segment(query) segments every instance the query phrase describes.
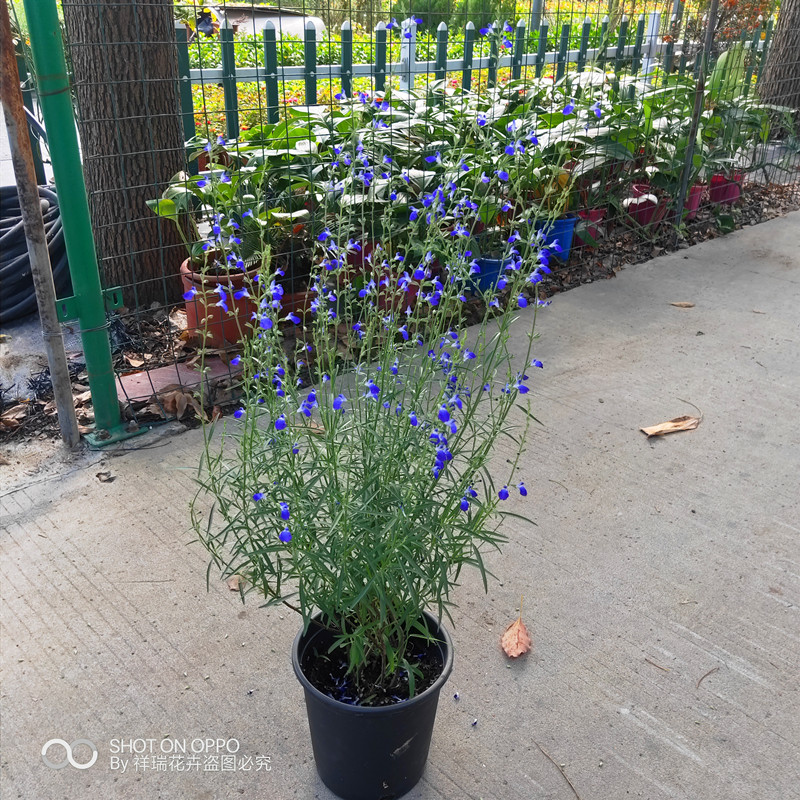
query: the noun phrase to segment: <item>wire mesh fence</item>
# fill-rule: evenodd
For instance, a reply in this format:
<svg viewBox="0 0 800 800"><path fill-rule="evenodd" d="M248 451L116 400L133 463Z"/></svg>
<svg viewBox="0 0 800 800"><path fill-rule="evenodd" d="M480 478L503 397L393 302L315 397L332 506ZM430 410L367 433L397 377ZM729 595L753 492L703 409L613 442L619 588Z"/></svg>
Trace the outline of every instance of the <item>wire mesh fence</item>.
<svg viewBox="0 0 800 800"><path fill-rule="evenodd" d="M276 323L301 380L310 380L304 330L323 312L345 358L359 332L345 329L336 316L344 295L382 305L388 316L417 320L435 300L449 241L462 239L474 273L452 312L478 318L504 302L505 271L527 268L540 296L613 274L627 264L749 223L798 201L799 0L716 2L512 2L508 0L227 3L62 0L63 35L101 276L106 289L120 287L123 305L109 313L108 332L123 415L141 425L166 417L222 413L236 401L238 353L248 338ZM30 44L22 3L14 3L22 54ZM551 259L528 264L531 241L545 239ZM273 283L267 310L258 273Z"/></svg>

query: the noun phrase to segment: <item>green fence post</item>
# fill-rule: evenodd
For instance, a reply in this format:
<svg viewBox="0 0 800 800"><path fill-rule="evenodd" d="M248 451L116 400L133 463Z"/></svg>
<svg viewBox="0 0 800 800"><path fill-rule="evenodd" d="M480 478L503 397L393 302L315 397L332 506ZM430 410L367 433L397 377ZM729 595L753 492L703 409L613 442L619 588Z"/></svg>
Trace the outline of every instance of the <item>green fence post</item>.
<svg viewBox="0 0 800 800"><path fill-rule="evenodd" d="M755 68L758 55L757 49L763 29L763 20L759 17L759 23L755 30L751 41L746 74L744 85L744 96L747 97L751 88L753 75Z"/></svg>
<svg viewBox="0 0 800 800"><path fill-rule="evenodd" d="M474 45L476 36L474 23L470 21L466 23L464 38L464 50L462 76L462 89L469 91L471 88L473 67L474 49Z"/></svg>
<svg viewBox="0 0 800 800"><path fill-rule="evenodd" d="M756 81L757 85L760 80L766 61L769 45L774 24L774 19L770 19L767 24L765 37L763 41Z"/></svg>
<svg viewBox="0 0 800 800"><path fill-rule="evenodd" d="M273 21L267 21L263 30L263 41L265 72L266 107L268 123L277 123L279 119L279 102L278 79L277 51L276 30Z"/></svg>
<svg viewBox="0 0 800 800"><path fill-rule="evenodd" d="M221 25L220 30L223 93L225 106L226 128L226 135L228 139L238 139L239 129L238 100L236 82L235 52L232 26L226 17Z"/></svg>
<svg viewBox="0 0 800 800"><path fill-rule="evenodd" d="M541 78L545 63L546 51L549 26L546 20L543 20L539 28L535 73L536 77Z"/></svg>
<svg viewBox="0 0 800 800"><path fill-rule="evenodd" d="M437 28L436 37L436 52L434 76L437 81L446 79L447 63L448 30L446 24L443 20Z"/></svg>
<svg viewBox="0 0 800 800"><path fill-rule="evenodd" d="M618 80L624 58L624 53L626 45L629 21L627 15L623 15L620 25L618 38L615 56L614 69L615 78Z"/></svg>
<svg viewBox="0 0 800 800"><path fill-rule="evenodd" d="M304 45L305 105L317 105L317 74L316 70L317 62L317 38L316 29L312 21L308 20L305 27Z"/></svg>
<svg viewBox="0 0 800 800"><path fill-rule="evenodd" d="M596 61L598 66L601 70L605 71L605 67L607 58L608 42L609 17L605 15L601 22L600 47L600 51L597 55Z"/></svg>
<svg viewBox="0 0 800 800"><path fill-rule="evenodd" d="M183 23L175 23L175 29L177 48L178 77L179 81L179 93L184 141L192 139L196 133L193 108L193 99L191 90L190 69L187 30ZM197 160L191 160L188 166L191 173L196 174L198 170Z"/></svg>
<svg viewBox="0 0 800 800"><path fill-rule="evenodd" d="M558 81L564 76L566 69L566 63L569 44L570 31L571 27L569 24L564 24L562 27L561 37L557 59L556 77L556 81Z"/></svg>
<svg viewBox="0 0 800 800"><path fill-rule="evenodd" d="M634 48L632 56L631 75L637 74L640 68L641 64L642 45L644 40L645 18L643 14L639 16L634 43Z"/></svg>
<svg viewBox="0 0 800 800"><path fill-rule="evenodd" d="M61 190L60 212L74 295L57 301L57 310L61 321L79 319L89 386L93 403L96 431L86 437L92 445L100 446L128 438L145 429L130 430L121 421L106 315L106 302L117 308L122 301L120 288L102 290L76 130L59 20L55 0L24 0L38 85L39 99L46 129L50 131L49 146L56 187Z"/></svg>
<svg viewBox="0 0 800 800"><path fill-rule="evenodd" d="M351 98L352 94L353 56L353 42L351 22L346 20L342 23L340 36L341 48L341 91L346 97Z"/></svg>
<svg viewBox="0 0 800 800"><path fill-rule="evenodd" d="M581 74L584 70L587 56L589 39L591 31L592 22L591 18L587 16L583 23L578 57L577 62L577 72Z"/></svg>
<svg viewBox="0 0 800 800"><path fill-rule="evenodd" d="M522 74L522 61L524 56L526 41L526 27L524 19L520 19L515 28L515 38L512 56L512 79L520 80Z"/></svg>
<svg viewBox="0 0 800 800"><path fill-rule="evenodd" d="M18 43L16 50L16 59L19 76L24 107L32 114L34 114L33 98L33 90L24 55ZM37 185L47 185L47 180L44 169L39 139L33 133L28 124L28 134L33 158L33 162Z"/></svg>
<svg viewBox="0 0 800 800"><path fill-rule="evenodd" d="M664 64L662 85L666 86L674 65L674 51L675 37L677 34L676 21L677 23L677 16L673 15L670 26L670 37L666 47L663 63Z"/></svg>
<svg viewBox="0 0 800 800"><path fill-rule="evenodd" d="M497 84L497 66L499 55L496 37L492 36L490 42L490 46L487 73L487 88L495 88Z"/></svg>
<svg viewBox="0 0 800 800"><path fill-rule="evenodd" d="M681 50L681 57L679 63L679 67L678 71L681 76L685 74L690 46L689 37L689 27L690 17L687 16L685 29L684 30L684 37Z"/></svg>
<svg viewBox="0 0 800 800"><path fill-rule="evenodd" d="M375 31L375 56L374 85L375 91L385 92L387 61L387 33L385 23L381 21L377 25Z"/></svg>

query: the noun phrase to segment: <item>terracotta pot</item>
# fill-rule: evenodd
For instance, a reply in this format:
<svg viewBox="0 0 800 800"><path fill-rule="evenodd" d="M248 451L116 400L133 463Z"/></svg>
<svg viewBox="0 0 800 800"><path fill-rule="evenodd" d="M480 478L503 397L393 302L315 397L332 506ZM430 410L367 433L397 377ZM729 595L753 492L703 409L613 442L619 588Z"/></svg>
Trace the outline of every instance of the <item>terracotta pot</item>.
<svg viewBox="0 0 800 800"><path fill-rule="evenodd" d="M206 345L216 348L224 348L242 341L252 331L251 324L252 315L258 308L251 298L234 299L234 293L246 286L246 278L252 281L257 274L257 270L220 275L204 274L193 271L188 259L181 264L180 271L184 292L195 289L197 293L193 298L185 301L188 330L197 330L201 337L207 330ZM231 313L226 314L222 308L215 305L221 297L217 292L219 285L225 289L227 297L226 302Z"/></svg>
<svg viewBox="0 0 800 800"><path fill-rule="evenodd" d="M695 219L700 205L703 193L706 187L704 183L695 183L690 187L684 204L685 218L688 221Z"/></svg>
<svg viewBox="0 0 800 800"><path fill-rule="evenodd" d="M741 185L743 177L742 172L735 172L730 178L723 174L713 175L710 182L709 195L711 203L732 205L740 199L741 195Z"/></svg>

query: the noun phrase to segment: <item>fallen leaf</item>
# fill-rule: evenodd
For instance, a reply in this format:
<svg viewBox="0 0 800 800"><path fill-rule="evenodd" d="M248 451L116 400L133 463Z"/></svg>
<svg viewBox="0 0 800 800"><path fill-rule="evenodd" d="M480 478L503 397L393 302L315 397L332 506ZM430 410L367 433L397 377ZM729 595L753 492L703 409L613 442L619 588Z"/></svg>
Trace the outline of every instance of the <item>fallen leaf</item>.
<svg viewBox="0 0 800 800"><path fill-rule="evenodd" d="M73 396L73 400L75 405L79 407L91 401L91 390L87 390Z"/></svg>
<svg viewBox="0 0 800 800"><path fill-rule="evenodd" d="M170 323L179 331L186 331L188 326L187 321L187 315L185 309L174 309L169 316Z"/></svg>
<svg viewBox="0 0 800 800"><path fill-rule="evenodd" d="M240 587L244 580L241 575L236 574L227 580L227 584L229 589L236 592L240 591Z"/></svg>
<svg viewBox="0 0 800 800"><path fill-rule="evenodd" d="M211 416L211 421L214 422L222 418L223 414L222 410L219 405L214 405Z"/></svg>
<svg viewBox="0 0 800 800"><path fill-rule="evenodd" d="M102 471L95 474L100 482L107 483L113 482L117 476L112 475L110 471Z"/></svg>
<svg viewBox="0 0 800 800"><path fill-rule="evenodd" d="M640 428L648 437L658 436L681 431L688 431L696 429L700 423L702 418L688 415L684 415L654 426Z"/></svg>
<svg viewBox="0 0 800 800"><path fill-rule="evenodd" d="M125 354L124 357L128 364L134 368L138 368L143 366L145 362L141 359L133 355Z"/></svg>
<svg viewBox="0 0 800 800"><path fill-rule="evenodd" d="M521 616L509 625L501 637L501 645L505 653L510 657L515 658L527 652L531 649L532 641Z"/></svg>
<svg viewBox="0 0 800 800"><path fill-rule="evenodd" d="M691 308L696 307L694 303L686 301L678 301L676 302L671 302L670 305L675 307L682 308Z"/></svg>

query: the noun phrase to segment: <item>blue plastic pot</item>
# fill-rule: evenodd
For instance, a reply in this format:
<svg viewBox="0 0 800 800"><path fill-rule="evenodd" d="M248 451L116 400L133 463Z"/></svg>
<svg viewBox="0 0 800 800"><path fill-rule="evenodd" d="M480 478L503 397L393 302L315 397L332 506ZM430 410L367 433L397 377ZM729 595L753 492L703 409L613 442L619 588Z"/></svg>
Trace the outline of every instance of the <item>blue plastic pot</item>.
<svg viewBox="0 0 800 800"><path fill-rule="evenodd" d="M572 245L574 231L578 218L573 215L568 215L564 217L551 222L537 222L535 228L537 231L542 230L545 235L545 246L551 248L557 241L562 251L559 253L551 249L552 256L564 262L568 261Z"/></svg>
<svg viewBox="0 0 800 800"><path fill-rule="evenodd" d="M512 263L514 259L508 259L478 258L477 262L481 272L477 275L473 276L471 283L484 293L496 285L498 279L506 266Z"/></svg>

